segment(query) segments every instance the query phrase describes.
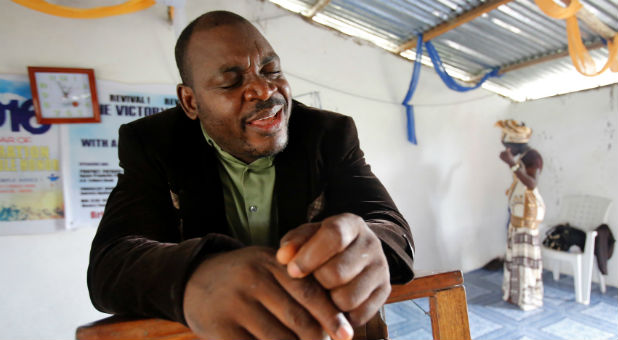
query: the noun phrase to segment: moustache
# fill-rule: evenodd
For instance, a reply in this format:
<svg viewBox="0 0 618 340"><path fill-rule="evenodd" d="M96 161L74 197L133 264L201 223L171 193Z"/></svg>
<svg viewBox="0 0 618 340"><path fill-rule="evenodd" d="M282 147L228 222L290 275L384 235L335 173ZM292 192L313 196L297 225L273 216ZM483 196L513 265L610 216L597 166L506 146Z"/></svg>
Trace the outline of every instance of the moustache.
<svg viewBox="0 0 618 340"><path fill-rule="evenodd" d="M286 101L282 98L276 97L271 97L267 99L268 100L258 102L255 106L255 107L251 115L252 116L257 114L261 111L267 110L272 108L277 105L285 105Z"/></svg>

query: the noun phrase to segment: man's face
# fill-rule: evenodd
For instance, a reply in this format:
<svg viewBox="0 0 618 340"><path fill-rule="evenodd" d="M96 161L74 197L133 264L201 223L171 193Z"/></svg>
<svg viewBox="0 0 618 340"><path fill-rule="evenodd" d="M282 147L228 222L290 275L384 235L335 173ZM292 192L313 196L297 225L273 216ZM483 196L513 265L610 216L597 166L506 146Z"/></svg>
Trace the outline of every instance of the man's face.
<svg viewBox="0 0 618 340"><path fill-rule="evenodd" d="M193 32L186 55L188 68L192 81L192 99L194 112L186 112L193 120L197 116L208 134L221 148L244 162L249 163L261 157L273 155L283 150L287 143L288 135L287 130L291 109L291 89L281 70L279 58L265 39L256 29L247 24L230 24Z"/></svg>

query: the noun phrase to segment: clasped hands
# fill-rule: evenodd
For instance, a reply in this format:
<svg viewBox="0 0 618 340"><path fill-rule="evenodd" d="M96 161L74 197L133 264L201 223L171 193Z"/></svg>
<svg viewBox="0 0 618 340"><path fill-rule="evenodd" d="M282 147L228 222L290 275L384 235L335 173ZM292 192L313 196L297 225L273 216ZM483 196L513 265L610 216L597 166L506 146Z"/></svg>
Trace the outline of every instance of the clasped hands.
<svg viewBox="0 0 618 340"><path fill-rule="evenodd" d="M517 163L515 161L515 160L510 148L508 146L505 150L501 151L499 155L500 159L504 162L510 167Z"/></svg>
<svg viewBox="0 0 618 340"><path fill-rule="evenodd" d="M208 339L323 339L329 336L335 340L350 340L353 335L352 327L364 324L376 313L386 300L391 290L388 266L380 241L360 217L348 213L329 217L321 222L304 224L288 232L281 240L279 250L253 246L211 256L201 263L189 279L185 291L183 308L188 325L198 336Z"/></svg>

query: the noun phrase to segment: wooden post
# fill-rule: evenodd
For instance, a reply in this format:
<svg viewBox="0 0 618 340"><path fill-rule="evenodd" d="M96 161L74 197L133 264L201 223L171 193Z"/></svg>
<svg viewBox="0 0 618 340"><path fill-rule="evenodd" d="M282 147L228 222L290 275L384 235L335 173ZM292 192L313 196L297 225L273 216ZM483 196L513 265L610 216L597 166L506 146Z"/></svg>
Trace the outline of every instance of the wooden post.
<svg viewBox="0 0 618 340"><path fill-rule="evenodd" d="M463 287L457 287L451 289L440 291L429 298L430 306L430 313L433 337L434 339L449 340L470 340L470 334L465 291Z"/></svg>

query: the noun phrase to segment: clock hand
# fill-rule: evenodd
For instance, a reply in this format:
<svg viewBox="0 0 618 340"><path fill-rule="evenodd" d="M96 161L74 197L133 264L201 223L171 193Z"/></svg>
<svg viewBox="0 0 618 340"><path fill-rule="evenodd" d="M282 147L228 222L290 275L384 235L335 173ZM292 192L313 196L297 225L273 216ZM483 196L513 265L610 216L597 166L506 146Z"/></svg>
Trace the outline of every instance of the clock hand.
<svg viewBox="0 0 618 340"><path fill-rule="evenodd" d="M64 98L68 98L69 92L70 94L71 87L65 88L62 83L57 80L56 81L56 82L59 86L63 94Z"/></svg>

